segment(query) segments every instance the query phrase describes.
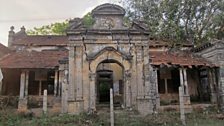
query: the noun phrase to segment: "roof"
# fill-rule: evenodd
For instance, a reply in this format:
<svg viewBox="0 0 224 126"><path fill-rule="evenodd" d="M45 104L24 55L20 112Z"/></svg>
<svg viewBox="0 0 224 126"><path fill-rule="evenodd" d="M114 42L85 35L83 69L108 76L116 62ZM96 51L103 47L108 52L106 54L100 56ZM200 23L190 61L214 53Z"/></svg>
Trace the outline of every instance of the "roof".
<svg viewBox="0 0 224 126"><path fill-rule="evenodd" d="M8 55L0 60L0 67L3 68L54 68L57 66L59 66L59 60L65 58L63 57L68 57L68 52L66 51L46 51L38 52L34 51L30 52L26 51L23 51L19 52L15 52Z"/></svg>
<svg viewBox="0 0 224 126"><path fill-rule="evenodd" d="M29 35L25 36L19 36L15 38L15 42L12 44L21 45L31 45L36 46L34 45L39 46L51 46L60 45L64 46L64 45L68 44L68 37L64 35L30 35L32 36Z"/></svg>
<svg viewBox="0 0 224 126"><path fill-rule="evenodd" d="M0 43L0 52L6 54L10 53L11 51L9 48Z"/></svg>
<svg viewBox="0 0 224 126"><path fill-rule="evenodd" d="M201 45L197 47L192 50L194 52L200 52L215 45L215 44L224 43L224 41L222 40L213 40L213 41L205 43L204 43Z"/></svg>
<svg viewBox="0 0 224 126"><path fill-rule="evenodd" d="M149 54L152 61L151 64L154 65L166 65L168 66L173 65L190 67L191 68L193 66L204 66L215 67L215 65L204 59L200 57L193 56L192 54L186 53L177 53L165 52L151 51Z"/></svg>

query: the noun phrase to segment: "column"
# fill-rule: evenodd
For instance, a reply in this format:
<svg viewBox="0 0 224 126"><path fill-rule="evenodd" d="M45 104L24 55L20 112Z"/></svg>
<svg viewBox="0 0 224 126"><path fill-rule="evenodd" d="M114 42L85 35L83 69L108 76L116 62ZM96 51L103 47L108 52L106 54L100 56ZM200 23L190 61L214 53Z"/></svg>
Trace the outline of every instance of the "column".
<svg viewBox="0 0 224 126"><path fill-rule="evenodd" d="M3 75L0 67L0 95L2 95L2 91L3 81L2 83Z"/></svg>
<svg viewBox="0 0 224 126"><path fill-rule="evenodd" d="M62 100L61 101L62 105L61 109L62 113L67 113L68 111L68 102L67 104L68 100L68 91L67 93L68 89L68 86L67 88L68 82L68 70L62 70L61 72L60 70L59 77L59 78L63 78L63 80L61 82L61 87L60 85L61 89L61 92L62 96L61 94Z"/></svg>
<svg viewBox="0 0 224 126"><path fill-rule="evenodd" d="M21 111L25 111L27 110L28 94L28 89L29 75L29 71L22 71L21 75L20 84L20 93L18 106L18 110Z"/></svg>
<svg viewBox="0 0 224 126"><path fill-rule="evenodd" d="M130 108L131 106L131 88L130 81L131 75L130 70L126 70L125 73L125 96L126 100L125 98L126 103L127 104L125 104L127 108Z"/></svg>
<svg viewBox="0 0 224 126"><path fill-rule="evenodd" d="M144 72L143 74L144 78L143 83L144 81L143 89L144 87L144 97L146 98L150 98L150 68L148 68L152 66L149 65L149 46L145 45L144 44L143 51L143 57L144 55L143 59L144 57L143 64L144 62L143 68Z"/></svg>
<svg viewBox="0 0 224 126"><path fill-rule="evenodd" d="M29 77L29 71L26 71L26 77L25 82L26 80L25 85L25 98L29 97L28 96L28 91Z"/></svg>
<svg viewBox="0 0 224 126"><path fill-rule="evenodd" d="M160 105L160 100L158 90L158 82L157 73L157 69L155 68L152 67L154 66L149 65L149 70L151 74L150 77L150 86L151 84L150 89L150 95L151 103L150 107L151 106L150 108L152 113L156 112L158 109Z"/></svg>
<svg viewBox="0 0 224 126"><path fill-rule="evenodd" d="M20 78L20 98L19 96L20 99L24 98L24 96L25 92L24 94L25 88L25 78L26 74L25 71L22 71Z"/></svg>
<svg viewBox="0 0 224 126"><path fill-rule="evenodd" d="M168 94L168 89L167 78L164 79L165 83L165 94Z"/></svg>
<svg viewBox="0 0 224 126"><path fill-rule="evenodd" d="M42 82L43 81L39 80L39 96L41 96L42 90Z"/></svg>
<svg viewBox="0 0 224 126"><path fill-rule="evenodd" d="M219 85L220 83L219 88L219 92L220 92L219 96L220 98L219 99L220 103L219 101L221 111L224 113L224 68L222 65L219 70Z"/></svg>
<svg viewBox="0 0 224 126"><path fill-rule="evenodd" d="M154 67L153 72L155 82L155 86L156 90L155 88L156 94L156 108L157 110L160 106L160 99L158 87L158 70L159 69L155 68Z"/></svg>
<svg viewBox="0 0 224 126"><path fill-rule="evenodd" d="M2 81L0 81L0 95L2 95L2 85L3 85Z"/></svg>
<svg viewBox="0 0 224 126"><path fill-rule="evenodd" d="M82 68L83 62L82 64L83 52L82 45L76 45L75 50L75 77L76 93L76 100L81 101L79 100L83 100L83 83L82 85L83 81L82 82L83 78L82 80L83 77L83 73L82 70L83 66Z"/></svg>
<svg viewBox="0 0 224 126"><path fill-rule="evenodd" d="M137 90L138 88L137 93L137 99L143 99L144 97L144 85L143 78L144 80L143 75L143 55L142 57L143 53L142 47L141 45L137 45L136 50L137 65L136 69L137 73L136 71L137 75Z"/></svg>
<svg viewBox="0 0 224 126"><path fill-rule="evenodd" d="M180 86L182 87L184 94L184 100L185 104L190 104L190 98L188 90L187 74L187 73L185 68L180 68Z"/></svg>
<svg viewBox="0 0 224 126"><path fill-rule="evenodd" d="M180 77L180 86L184 87L183 76L183 69L181 68L179 69Z"/></svg>
<svg viewBox="0 0 224 126"><path fill-rule="evenodd" d="M26 98L28 95L28 87L29 75L29 71L22 71L21 75L20 84L20 96L21 100L22 98Z"/></svg>
<svg viewBox="0 0 224 126"><path fill-rule="evenodd" d="M74 80L75 74L75 54L74 45L70 44L69 47L69 85L68 89L69 101L75 101L75 78Z"/></svg>
<svg viewBox="0 0 224 126"><path fill-rule="evenodd" d="M215 97L214 103L217 103L218 99L218 91L217 78L216 79L217 76L215 67L214 69L213 67L212 71L213 85L214 96L215 94L214 98Z"/></svg>
<svg viewBox="0 0 224 126"><path fill-rule="evenodd" d="M96 86L95 82L96 78L96 73L90 73L89 78L90 76L90 110L91 112L96 110L96 91L95 86Z"/></svg>
<svg viewBox="0 0 224 126"><path fill-rule="evenodd" d="M215 83L214 85L215 81L215 77L213 75L213 70L211 69L207 69L209 82L209 86L211 91L211 95L210 100L211 98L211 103L216 103L217 101L216 93L215 92L214 87Z"/></svg>
<svg viewBox="0 0 224 126"><path fill-rule="evenodd" d="M187 74L186 70L188 69L184 68L186 69L183 69L184 80L185 94L185 95L189 95L188 84L187 78Z"/></svg>
<svg viewBox="0 0 224 126"><path fill-rule="evenodd" d="M57 90L58 86L58 71L56 69L55 73L54 82L54 96L57 96L58 94Z"/></svg>

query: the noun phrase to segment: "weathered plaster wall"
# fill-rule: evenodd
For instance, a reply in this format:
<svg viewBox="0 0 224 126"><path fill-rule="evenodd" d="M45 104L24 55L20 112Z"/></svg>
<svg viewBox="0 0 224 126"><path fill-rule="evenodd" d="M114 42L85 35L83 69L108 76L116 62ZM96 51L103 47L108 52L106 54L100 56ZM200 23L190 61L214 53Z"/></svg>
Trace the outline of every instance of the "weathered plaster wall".
<svg viewBox="0 0 224 126"><path fill-rule="evenodd" d="M3 80L2 95L12 95L14 96L19 95L20 83L20 72L21 74L20 70L16 69L2 69L3 76Z"/></svg>
<svg viewBox="0 0 224 126"><path fill-rule="evenodd" d="M192 96L198 96L198 86L200 82L199 81L199 75L197 71L198 70L188 69L187 71L188 85L189 95Z"/></svg>

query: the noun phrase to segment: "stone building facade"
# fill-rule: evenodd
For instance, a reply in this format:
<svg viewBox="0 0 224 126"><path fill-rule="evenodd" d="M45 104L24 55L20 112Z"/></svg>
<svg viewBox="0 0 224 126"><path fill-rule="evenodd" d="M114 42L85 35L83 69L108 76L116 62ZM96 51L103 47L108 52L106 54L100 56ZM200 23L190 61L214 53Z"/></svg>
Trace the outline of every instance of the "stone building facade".
<svg viewBox="0 0 224 126"><path fill-rule="evenodd" d="M217 66L219 66L219 69L214 70L213 72L215 72L214 75L215 76L216 74L217 84L213 84L213 85L217 85L217 87L213 86L212 88L215 88L215 92L211 92L211 94L213 97L218 99L220 104L218 105L220 106L222 111L224 112L224 98L223 100L224 92L224 41L222 40L213 40L212 42L208 43L205 44L201 46L194 49L195 53L206 59L211 62ZM217 91L219 95L217 97L216 94Z"/></svg>
<svg viewBox="0 0 224 126"><path fill-rule="evenodd" d="M213 89L217 86L215 75L216 64L213 64L203 58L196 56L191 52L192 44L185 43L179 51L175 50L170 50L167 42L157 40L150 38L150 32L144 23L140 21L134 21L130 26L126 26L124 20L125 11L121 6L110 4L104 4L95 8L92 12L94 23L92 27L87 27L83 24L82 19L76 18L70 21L70 25L64 36L54 36L50 35L44 36L30 36L25 33L25 29L23 26L20 32L15 33L13 27L9 33L9 46L16 51L11 54L0 61L0 65L3 69L3 73L7 77L3 81L3 95L7 95L12 92L19 97L18 110L25 110L31 107L29 104L32 99L41 99L43 93L43 89L47 89L50 97L49 104L55 107L59 107L62 113L68 113L77 114L83 112L93 112L99 109L100 104L107 104L109 101L109 89L113 87L114 93L114 100L116 105L124 107L126 109L134 109L145 115L158 111L161 105L165 102L178 104L178 87L182 86L184 90L185 104L190 106L193 98L207 99L212 103L217 103L217 91ZM197 90L200 89L209 89L205 93ZM9 79L12 75L16 78L13 80ZM208 97L201 97L206 93ZM16 89L11 87L18 87Z"/></svg>

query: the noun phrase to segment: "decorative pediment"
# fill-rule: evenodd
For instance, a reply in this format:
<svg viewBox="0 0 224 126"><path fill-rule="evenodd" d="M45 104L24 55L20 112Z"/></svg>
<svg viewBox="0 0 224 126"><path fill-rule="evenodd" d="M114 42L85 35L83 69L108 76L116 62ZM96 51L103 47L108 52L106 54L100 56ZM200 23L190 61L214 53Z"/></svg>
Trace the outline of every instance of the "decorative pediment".
<svg viewBox="0 0 224 126"><path fill-rule="evenodd" d="M117 5L107 3L102 5L101 5L95 8L92 12L93 16L98 15L125 15L125 10L121 7Z"/></svg>

